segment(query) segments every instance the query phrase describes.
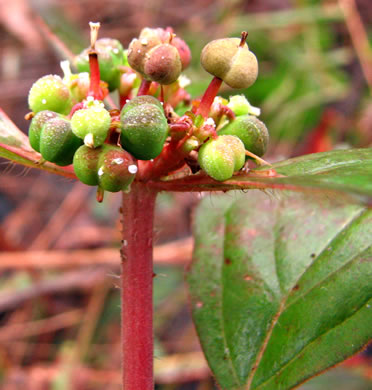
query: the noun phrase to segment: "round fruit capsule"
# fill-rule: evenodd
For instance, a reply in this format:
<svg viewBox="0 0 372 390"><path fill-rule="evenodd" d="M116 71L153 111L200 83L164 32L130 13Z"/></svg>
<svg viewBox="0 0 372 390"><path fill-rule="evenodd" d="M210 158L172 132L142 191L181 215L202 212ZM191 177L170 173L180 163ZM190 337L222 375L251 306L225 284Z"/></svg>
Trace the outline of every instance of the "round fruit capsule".
<svg viewBox="0 0 372 390"><path fill-rule="evenodd" d="M222 142L233 151L234 157L234 172L238 171L244 166L245 162L245 148L243 143L238 137L231 135L225 135L218 138L222 138Z"/></svg>
<svg viewBox="0 0 372 390"><path fill-rule="evenodd" d="M40 152L43 158L58 165L65 166L71 164L75 153L82 143L82 141L72 133L70 122L63 118L53 118L46 122L42 129L40 136Z"/></svg>
<svg viewBox="0 0 372 390"><path fill-rule="evenodd" d="M175 82L178 78L182 70L189 64L191 57L190 51L184 41L178 38L173 36L172 32L160 28L154 29L146 28L142 30L138 39L133 39L129 46L128 53L128 61L130 66L135 70L143 75L147 79L166 85Z"/></svg>
<svg viewBox="0 0 372 390"><path fill-rule="evenodd" d="M190 64L191 60L191 53L190 49L186 43L185 41L178 37L174 37L171 42L172 46L176 47L179 53L181 59L182 65L182 70L183 70Z"/></svg>
<svg viewBox="0 0 372 390"><path fill-rule="evenodd" d="M99 186L106 191L115 192L126 190L134 180L138 169L133 157L127 152L119 147L111 145L103 145L102 151L99 156L97 176L98 175Z"/></svg>
<svg viewBox="0 0 372 390"><path fill-rule="evenodd" d="M131 153L135 158L143 160L149 160L158 156L161 152L168 133L168 124L161 105L157 99L151 96L140 96L133 99L123 107L121 114L121 123L122 127L121 134L121 142L125 150Z"/></svg>
<svg viewBox="0 0 372 390"><path fill-rule="evenodd" d="M245 151L243 143L236 137L232 136L219 136L218 138L209 140L201 146L198 156L198 161L202 169L211 177L216 180L221 181L227 180L232 177L233 173L239 170L243 167L245 160Z"/></svg>
<svg viewBox="0 0 372 390"><path fill-rule="evenodd" d="M220 130L218 133L220 135L235 135L244 143L245 149L251 152L260 157L263 156L266 151L269 139L269 134L265 124L254 116L248 115L243 115L238 117Z"/></svg>
<svg viewBox="0 0 372 390"><path fill-rule="evenodd" d="M252 85L256 80L258 73L258 63L254 54L248 49L248 45L245 43L239 38L225 38L212 41L203 48L201 55L201 64L207 72L223 80L228 85L233 88L246 88Z"/></svg>
<svg viewBox="0 0 372 390"><path fill-rule="evenodd" d="M131 67L139 73L144 74L144 63L146 58L147 52L158 45L163 44L156 29L144 28L141 32L139 38L135 38L130 42L127 54L128 62Z"/></svg>
<svg viewBox="0 0 372 390"><path fill-rule="evenodd" d="M234 152L228 147L218 138L216 139L212 139L203 144L199 150L198 157L198 161L201 167L208 175L214 179L219 181L223 181L227 180L233 176L235 164Z"/></svg>
<svg viewBox="0 0 372 390"><path fill-rule="evenodd" d="M93 149L85 145L81 145L78 149L74 155L73 160L73 165L74 171L79 180L85 184L93 186L98 185L98 178L97 171L99 156L102 150L102 148Z"/></svg>
<svg viewBox="0 0 372 390"><path fill-rule="evenodd" d="M37 80L32 86L29 92L28 99L29 108L35 113L46 110L48 110L63 114L68 114L73 104L73 103L70 97L70 93L68 88L60 77L56 75L47 75Z"/></svg>
<svg viewBox="0 0 372 390"><path fill-rule="evenodd" d="M100 104L95 104L90 107L76 111L71 119L71 127L74 134L85 141L83 142L88 146L94 148L103 144L107 136L111 122L111 117L108 111Z"/></svg>
<svg viewBox="0 0 372 390"><path fill-rule="evenodd" d="M180 75L182 70L182 65L181 58L177 49L173 46L169 44L162 44L155 47L148 52L146 59L144 63L144 72L145 76L152 80L161 84L167 85L172 83L176 81Z"/></svg>
<svg viewBox="0 0 372 390"><path fill-rule="evenodd" d="M51 119L60 117L60 115L52 111L46 110L45 111L41 111L36 114L33 118L30 125L29 130L28 137L29 135L29 141L32 148L38 152L40 152L40 141L41 133L42 129L47 121L51 120Z"/></svg>
<svg viewBox="0 0 372 390"><path fill-rule="evenodd" d="M73 161L74 170L79 180L85 184L94 186L97 185L104 190L112 192L116 192L127 189L134 179L137 171L137 166L133 158L130 154L119 147L106 144L95 149L92 149L84 145L79 148L75 154Z"/></svg>

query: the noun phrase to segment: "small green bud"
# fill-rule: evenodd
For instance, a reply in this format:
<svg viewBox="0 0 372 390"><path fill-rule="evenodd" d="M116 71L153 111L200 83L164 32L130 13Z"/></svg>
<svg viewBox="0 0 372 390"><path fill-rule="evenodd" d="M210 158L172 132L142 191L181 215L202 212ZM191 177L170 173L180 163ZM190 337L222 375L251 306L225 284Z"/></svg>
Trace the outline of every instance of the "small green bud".
<svg viewBox="0 0 372 390"><path fill-rule="evenodd" d="M71 119L71 127L74 134L78 137L84 140L84 143L89 147L94 148L103 144L107 137L111 122L111 117L109 112L104 108L102 103L96 102L87 108L76 111Z"/></svg>
<svg viewBox="0 0 372 390"><path fill-rule="evenodd" d="M90 77L88 72L84 72L74 75L71 76L71 80L69 86L71 94L76 101L80 102L87 98L87 96L89 91L90 83Z"/></svg>
<svg viewBox="0 0 372 390"><path fill-rule="evenodd" d="M48 110L63 114L68 114L73 104L73 103L70 97L70 93L68 88L59 76L55 75L47 75L37 80L32 86L29 92L28 99L29 108L35 113L46 110Z"/></svg>
<svg viewBox="0 0 372 390"><path fill-rule="evenodd" d="M233 88L246 88L252 85L256 80L258 73L258 63L254 54L248 49L248 45L245 43L241 45L242 40L238 38L225 38L212 41L203 48L201 55L201 64L207 72L223 80L228 85Z"/></svg>
<svg viewBox="0 0 372 390"><path fill-rule="evenodd" d="M246 115L250 115L259 116L260 114L260 109L251 105L244 95L235 95L230 97L227 106L234 112L236 116Z"/></svg>
<svg viewBox="0 0 372 390"><path fill-rule="evenodd" d="M125 150L131 153L135 158L143 160L149 160L158 156L161 152L166 138L168 134L168 127L167 120L164 114L163 108L158 100L151 96L147 95L137 97L133 99L124 106L121 112L121 123L122 127L121 134L121 142Z"/></svg>
<svg viewBox="0 0 372 390"><path fill-rule="evenodd" d="M244 115L238 117L220 130L218 133L220 135L234 135L238 137L244 143L245 149L251 152L260 157L263 156L266 151L269 139L269 134L265 124L254 116L248 115Z"/></svg>
<svg viewBox="0 0 372 390"><path fill-rule="evenodd" d="M220 136L216 139L212 139L203 144L199 151L198 157L198 161L202 169L212 178L219 181L224 181L230 179L235 171L241 169L244 164L245 158L245 152L243 143L238 138L229 136Z"/></svg>
<svg viewBox="0 0 372 390"><path fill-rule="evenodd" d="M71 129L70 121L66 120L65 118L53 118L46 122L42 129L40 136L40 144L39 149L42 156L45 160L52 162L58 165L65 166L71 164L73 160L73 157L76 151L81 145L81 140L74 135Z"/></svg>
<svg viewBox="0 0 372 390"><path fill-rule="evenodd" d="M29 130L28 137L29 135L29 141L32 148L38 152L40 152L40 142L41 132L46 122L54 118L60 117L60 115L52 111L46 110L45 111L41 111L36 114L33 118L30 125Z"/></svg>

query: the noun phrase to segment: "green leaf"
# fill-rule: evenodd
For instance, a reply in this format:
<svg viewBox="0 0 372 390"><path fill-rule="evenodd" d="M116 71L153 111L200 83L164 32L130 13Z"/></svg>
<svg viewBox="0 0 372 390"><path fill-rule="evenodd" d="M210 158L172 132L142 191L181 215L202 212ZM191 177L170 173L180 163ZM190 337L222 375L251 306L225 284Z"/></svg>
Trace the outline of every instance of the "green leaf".
<svg viewBox="0 0 372 390"><path fill-rule="evenodd" d="M280 184L290 184L307 188L319 188L344 191L367 198L372 197L372 148L360 149L338 150L328 152L306 155L288 160L272 165L278 174L286 175L286 177L272 179L272 182Z"/></svg>
<svg viewBox="0 0 372 390"><path fill-rule="evenodd" d="M48 162L40 163L41 155L32 149L29 143L28 137L11 121L0 107L0 157L4 158L27 167L40 169L44 170L67 177L76 178L74 173L72 167L61 167Z"/></svg>
<svg viewBox="0 0 372 390"><path fill-rule="evenodd" d="M372 211L354 204L340 205L325 200L315 203L302 195L282 195L282 199L275 199L257 191L252 191L245 195L232 194L221 197L205 198L197 210L194 225L195 240L194 259L187 276L190 292L193 317L205 355L214 374L222 389L235 390L283 390L290 389L360 350L372 337Z"/></svg>
<svg viewBox="0 0 372 390"><path fill-rule="evenodd" d="M226 191L236 189L273 189L303 191L310 191L329 190L351 195L361 201L367 203L372 200L372 148L364 149L336 150L333 151L306 155L281 162L251 170L249 173L241 172L224 182L217 182L211 179L204 174L197 174L187 178L171 180L153 184L160 189L167 189L171 191L216 191L221 190Z"/></svg>
<svg viewBox="0 0 372 390"><path fill-rule="evenodd" d="M0 143L15 147L17 147L27 151L33 151L29 143L28 138L9 118L0 107Z"/></svg>

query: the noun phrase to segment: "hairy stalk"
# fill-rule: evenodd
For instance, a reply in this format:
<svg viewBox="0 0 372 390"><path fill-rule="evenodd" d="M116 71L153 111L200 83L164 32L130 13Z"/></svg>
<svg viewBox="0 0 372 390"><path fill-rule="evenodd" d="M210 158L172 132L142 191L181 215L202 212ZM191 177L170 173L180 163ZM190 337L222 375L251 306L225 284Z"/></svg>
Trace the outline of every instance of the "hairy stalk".
<svg viewBox="0 0 372 390"><path fill-rule="evenodd" d="M152 301L153 269L152 263L153 257L153 222L155 201L157 193L142 183L133 182L130 193L123 193L123 203L122 207L123 219L123 224L121 256L122 262L122 287L121 291L122 317L122 354L123 390L153 390L154 386L153 377L153 305Z"/></svg>

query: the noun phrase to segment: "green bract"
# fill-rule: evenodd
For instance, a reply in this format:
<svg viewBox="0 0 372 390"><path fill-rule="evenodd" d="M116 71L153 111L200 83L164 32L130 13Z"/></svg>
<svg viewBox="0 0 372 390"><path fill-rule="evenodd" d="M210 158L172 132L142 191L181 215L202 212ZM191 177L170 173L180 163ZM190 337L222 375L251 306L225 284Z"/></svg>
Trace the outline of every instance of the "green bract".
<svg viewBox="0 0 372 390"><path fill-rule="evenodd" d="M79 148L75 154L73 162L74 170L78 178L85 184L94 186L97 185L106 191L115 192L126 190L134 180L137 170L137 166L133 158L130 154L119 147L106 144L98 148L92 149L84 145Z"/></svg>
<svg viewBox="0 0 372 390"><path fill-rule="evenodd" d="M163 107L157 99L151 96L140 96L133 99L124 106L121 112L121 123L122 127L121 134L121 142L124 148L128 151L135 157L142 160L149 160L158 156L161 152L168 133L168 127L167 120L164 114Z"/></svg>
<svg viewBox="0 0 372 390"><path fill-rule="evenodd" d="M35 82L32 86L29 92L28 99L29 108L35 113L46 110L57 112L63 114L68 114L73 104L73 103L70 97L70 93L68 88L60 77L56 75L46 75Z"/></svg>
<svg viewBox="0 0 372 390"><path fill-rule="evenodd" d="M74 154L81 144L81 140L72 133L70 122L62 117L55 117L45 122L40 132L39 143L35 145L35 149L39 151L44 159L58 165L65 166L71 164L73 159Z"/></svg>
<svg viewBox="0 0 372 390"><path fill-rule="evenodd" d="M100 73L101 79L108 83L109 89L111 91L119 87L120 79L120 71L119 67L125 65L125 57L123 48L121 44L118 40L109 38L103 38L96 41L95 48L98 54L98 58L100 69ZM89 72L89 49L87 48L80 53L76 58L76 66L80 72Z"/></svg>
<svg viewBox="0 0 372 390"><path fill-rule="evenodd" d="M202 169L211 177L216 180L221 181L227 180L231 178L234 172L239 170L243 167L245 160L245 151L243 143L236 137L227 135L223 135L215 139L211 139L201 146L198 157L198 161Z"/></svg>
<svg viewBox="0 0 372 390"><path fill-rule="evenodd" d="M74 134L78 137L84 140L85 144L90 147L97 147L103 144L107 136L111 121L111 117L108 111L100 104L95 104L90 107L76 111L72 117L71 122L71 127Z"/></svg>
<svg viewBox="0 0 372 390"><path fill-rule="evenodd" d="M241 139L244 144L246 150L250 151L258 156L262 156L266 152L267 146L269 139L269 134L265 124L254 116L248 115L244 115L238 117L219 131L218 135L234 135Z"/></svg>
<svg viewBox="0 0 372 390"><path fill-rule="evenodd" d="M215 76L221 79L232 88L246 88L252 85L256 80L258 73L258 63L254 54L249 50L247 45L240 46L241 42L241 38L225 38L212 41L203 48L201 55L201 63L205 70Z"/></svg>

